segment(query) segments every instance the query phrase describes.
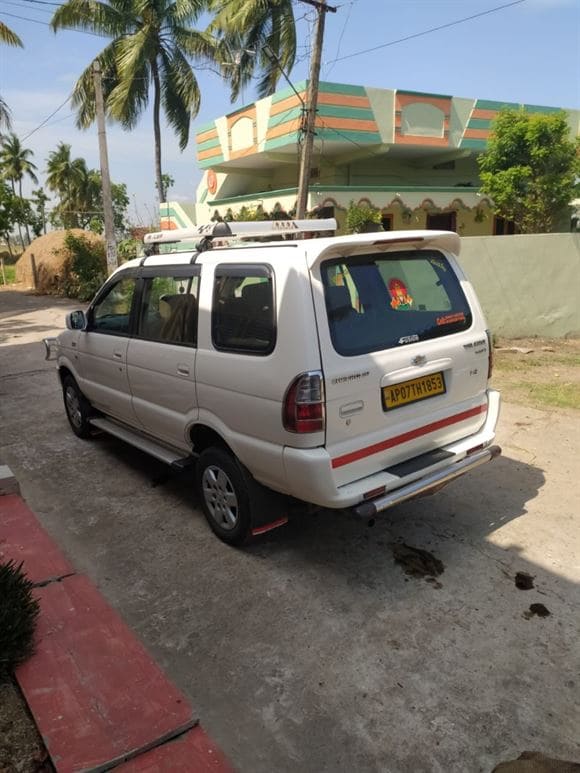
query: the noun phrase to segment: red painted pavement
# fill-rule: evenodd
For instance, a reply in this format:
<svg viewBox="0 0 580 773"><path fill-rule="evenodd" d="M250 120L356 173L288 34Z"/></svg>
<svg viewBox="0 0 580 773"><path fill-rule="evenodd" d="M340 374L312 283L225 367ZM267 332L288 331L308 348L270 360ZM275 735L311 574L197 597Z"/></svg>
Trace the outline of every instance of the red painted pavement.
<svg viewBox="0 0 580 773"><path fill-rule="evenodd" d="M58 773L101 770L114 761L123 761L126 757L176 734L195 724L191 708L182 694L171 684L134 635L86 577L76 575L36 590L42 610L37 631L37 653L17 670L16 675Z"/></svg>
<svg viewBox="0 0 580 773"><path fill-rule="evenodd" d="M23 569L31 581L38 583L74 572L74 569L40 524L32 512L18 495L0 496L0 561L6 562L13 558L17 563L24 562Z"/></svg>
<svg viewBox="0 0 580 773"><path fill-rule="evenodd" d="M208 737L201 727L197 726L182 736L115 768L118 773L233 773L234 769L217 747Z"/></svg>

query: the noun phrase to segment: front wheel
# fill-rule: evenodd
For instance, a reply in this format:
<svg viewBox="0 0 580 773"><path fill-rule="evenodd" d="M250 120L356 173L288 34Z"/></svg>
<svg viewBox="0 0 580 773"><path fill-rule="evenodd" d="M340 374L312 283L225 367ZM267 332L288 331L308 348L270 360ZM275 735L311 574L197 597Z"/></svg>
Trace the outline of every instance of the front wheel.
<svg viewBox="0 0 580 773"><path fill-rule="evenodd" d="M74 433L79 437L83 439L89 438L93 432L89 420L92 413L91 406L80 390L74 379L70 376L66 376L63 380L63 396L66 414L71 427Z"/></svg>
<svg viewBox="0 0 580 773"><path fill-rule="evenodd" d="M220 539L230 545L239 546L248 540L251 534L251 520L250 497L244 474L237 460L226 451L212 446L201 453L196 467L196 480L203 511L211 528Z"/></svg>

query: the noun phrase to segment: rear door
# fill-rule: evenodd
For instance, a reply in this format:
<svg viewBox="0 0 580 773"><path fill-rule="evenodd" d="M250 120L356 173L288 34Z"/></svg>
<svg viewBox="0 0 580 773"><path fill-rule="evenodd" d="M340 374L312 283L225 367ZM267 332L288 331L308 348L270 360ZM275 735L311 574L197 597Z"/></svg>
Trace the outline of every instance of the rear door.
<svg viewBox="0 0 580 773"><path fill-rule="evenodd" d="M375 252L370 244L364 253L322 261L314 270L320 282L316 302L326 391L327 413L326 445L330 455L337 486L356 480L476 432L485 419L487 375L487 341L479 308L468 287L452 258L435 249L410 249Z"/></svg>

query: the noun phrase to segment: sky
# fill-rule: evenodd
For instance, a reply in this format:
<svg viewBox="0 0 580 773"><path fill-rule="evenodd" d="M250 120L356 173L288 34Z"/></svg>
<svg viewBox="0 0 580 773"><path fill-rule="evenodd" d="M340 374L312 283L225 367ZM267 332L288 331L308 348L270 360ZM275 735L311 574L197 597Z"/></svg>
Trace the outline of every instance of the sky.
<svg viewBox="0 0 580 773"><path fill-rule="evenodd" d="M580 109L580 0L527 0L468 21L420 36L416 34L501 6L510 0L335 0L337 12L327 14L321 76L323 80L377 87ZM74 31L52 32L48 26L56 0L0 0L0 19L22 38L24 49L0 47L0 92L12 111L13 129L32 151L42 180L48 154L61 141L71 144L73 156L84 156L90 168L99 166L96 126L84 131L75 129L75 117L66 101L80 73L106 44L106 39ZM129 220L138 226L156 221L152 116L149 109L131 133L110 122L107 129L111 178L127 184L130 197ZM192 124L190 142L183 154L170 127L163 130L163 171L176 180L168 198L193 202L201 174L195 159L195 128L256 99L253 88L248 87L236 103L231 103L227 86L210 67L195 67L202 96L201 109ZM299 39L297 62L290 76L293 82L307 78L315 11L311 5L295 0ZM35 128L64 103L63 107L40 129ZM204 29L208 19L202 16L197 27Z"/></svg>

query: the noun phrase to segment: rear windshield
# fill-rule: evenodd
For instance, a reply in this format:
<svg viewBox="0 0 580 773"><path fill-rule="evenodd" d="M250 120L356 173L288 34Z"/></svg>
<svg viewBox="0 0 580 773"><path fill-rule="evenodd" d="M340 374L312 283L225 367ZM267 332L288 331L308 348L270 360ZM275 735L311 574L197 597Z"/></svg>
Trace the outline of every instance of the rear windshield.
<svg viewBox="0 0 580 773"><path fill-rule="evenodd" d="M434 250L420 250L364 255L335 259L323 262L321 267L330 332L334 347L340 355L352 356L396 347L418 341L436 338L468 329L472 322L471 312L457 277L443 254Z"/></svg>

